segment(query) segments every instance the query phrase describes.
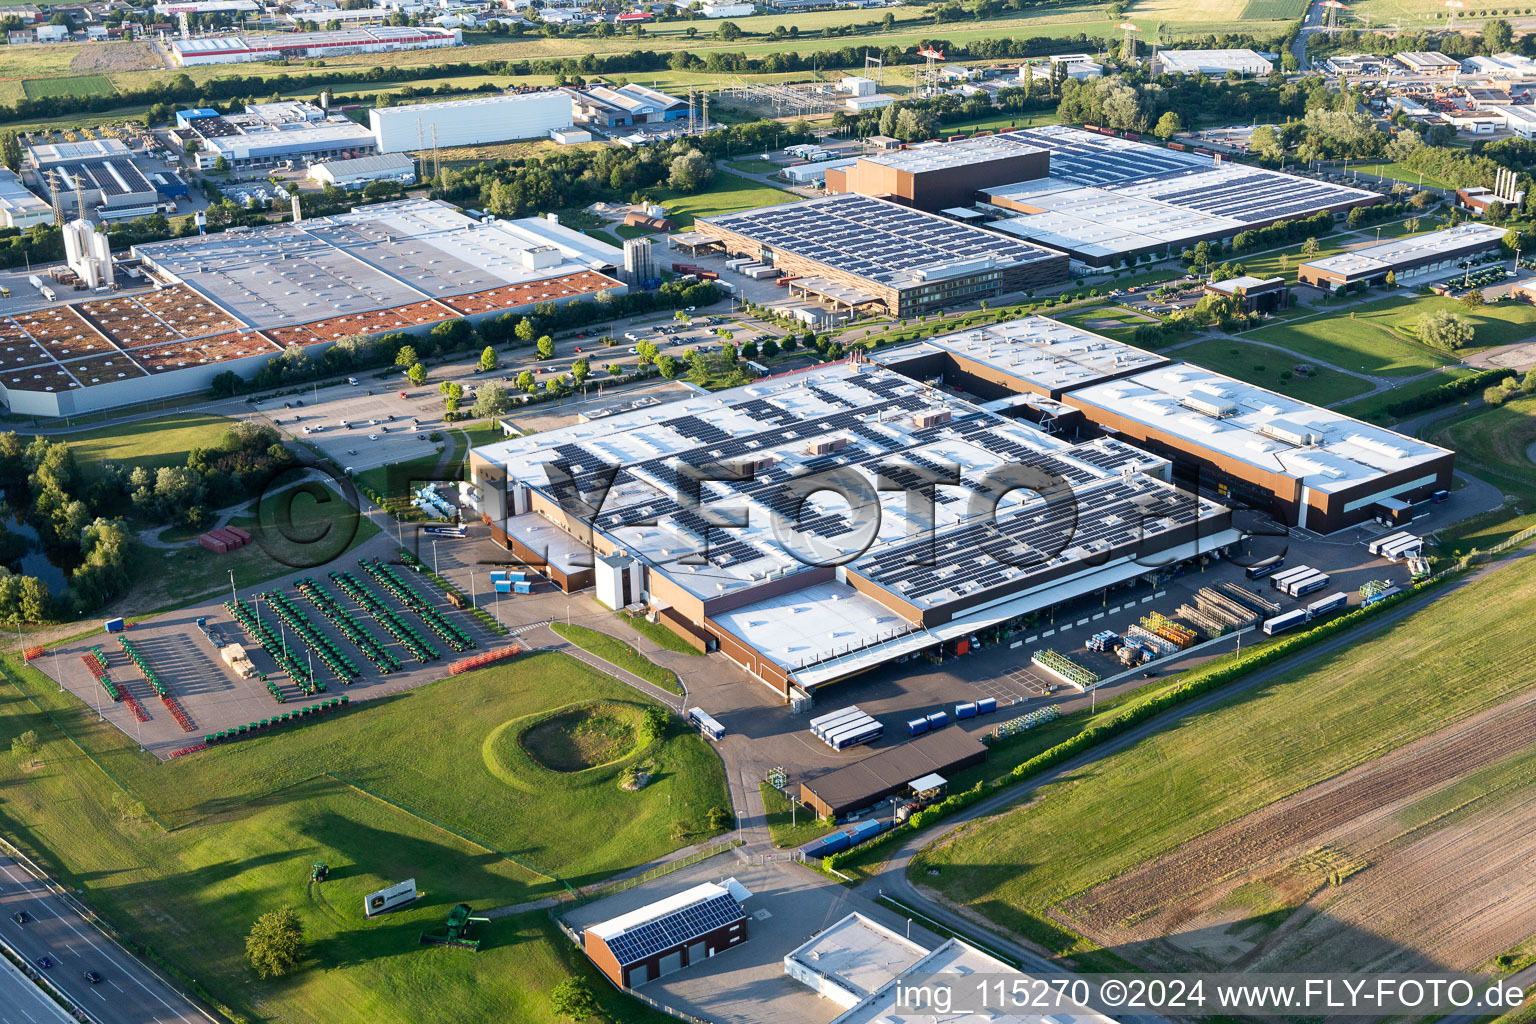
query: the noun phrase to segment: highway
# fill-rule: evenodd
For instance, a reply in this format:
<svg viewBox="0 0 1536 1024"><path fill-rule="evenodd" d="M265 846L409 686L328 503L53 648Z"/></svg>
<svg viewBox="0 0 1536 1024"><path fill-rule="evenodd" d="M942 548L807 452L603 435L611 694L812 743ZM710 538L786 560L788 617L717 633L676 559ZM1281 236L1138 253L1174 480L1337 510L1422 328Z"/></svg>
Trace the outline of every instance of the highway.
<svg viewBox="0 0 1536 1024"><path fill-rule="evenodd" d="M8 959L0 957L0 996L5 1008L0 1015L6 1021L27 1022L31 1024L54 1024L58 1022L74 1022L73 1018L56 1002Z"/></svg>
<svg viewBox="0 0 1536 1024"><path fill-rule="evenodd" d="M34 965L45 954L55 962L46 972L52 983L99 1024L208 1024L209 1018L84 918L73 906L52 893L47 886L10 857L0 856L0 938ZM20 975L5 976L6 1008L0 1011L0 1019L7 1022L31 1019L41 1022L53 1019L45 1016L27 1017L19 1012L21 1006L33 1007L35 1000L20 995ZM83 974L90 969L101 975L101 982L92 985ZM14 920L19 911L30 918L24 925Z"/></svg>

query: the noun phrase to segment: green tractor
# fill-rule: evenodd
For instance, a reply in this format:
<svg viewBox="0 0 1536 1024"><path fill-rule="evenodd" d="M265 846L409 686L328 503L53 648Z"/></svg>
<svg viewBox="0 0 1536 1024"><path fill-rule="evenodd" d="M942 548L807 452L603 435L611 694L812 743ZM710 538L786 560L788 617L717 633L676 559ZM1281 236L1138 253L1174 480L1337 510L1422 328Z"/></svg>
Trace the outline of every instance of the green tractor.
<svg viewBox="0 0 1536 1024"><path fill-rule="evenodd" d="M444 935L429 935L423 932L419 938L420 943L452 947L478 951L481 940L469 938L470 925L477 922L484 923L489 921L489 917L472 915L471 906L461 902L453 908L447 920Z"/></svg>
<svg viewBox="0 0 1536 1024"><path fill-rule="evenodd" d="M327 881L329 869L327 864L323 862L316 862L312 865L311 882L317 883Z"/></svg>

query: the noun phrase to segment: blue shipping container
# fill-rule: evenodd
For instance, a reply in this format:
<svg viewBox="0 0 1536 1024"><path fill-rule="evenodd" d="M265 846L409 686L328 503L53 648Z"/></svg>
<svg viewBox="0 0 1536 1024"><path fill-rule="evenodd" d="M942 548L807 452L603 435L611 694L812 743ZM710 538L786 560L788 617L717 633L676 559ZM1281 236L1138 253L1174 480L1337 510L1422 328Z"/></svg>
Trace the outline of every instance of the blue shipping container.
<svg viewBox="0 0 1536 1024"><path fill-rule="evenodd" d="M993 713L997 710L997 702L995 698L989 697L984 697L975 702L977 713L982 715Z"/></svg>
<svg viewBox="0 0 1536 1024"><path fill-rule="evenodd" d="M834 853L849 849L852 845L845 833L835 832L824 838L821 854L824 857Z"/></svg>
<svg viewBox="0 0 1536 1024"><path fill-rule="evenodd" d="M512 592L512 584L510 581L498 580L493 583L495 592L504 594Z"/></svg>
<svg viewBox="0 0 1536 1024"><path fill-rule="evenodd" d="M874 818L853 824L843 831L849 836L851 846L872 838L880 832L880 822Z"/></svg>
<svg viewBox="0 0 1536 1024"><path fill-rule="evenodd" d="M956 720L976 717L978 709L976 703L963 703L956 705L954 709Z"/></svg>
<svg viewBox="0 0 1536 1024"><path fill-rule="evenodd" d="M948 717L946 713L942 712L937 712L926 716L930 729L934 730L945 727L948 723Z"/></svg>
<svg viewBox="0 0 1536 1024"><path fill-rule="evenodd" d="M910 736L917 736L925 733L929 731L929 723L927 717L907 721L907 728Z"/></svg>
<svg viewBox="0 0 1536 1024"><path fill-rule="evenodd" d="M494 570L490 572L489 577L493 583L508 580L508 572L504 570Z"/></svg>
<svg viewBox="0 0 1536 1024"><path fill-rule="evenodd" d="M119 617L111 619L105 621L104 628L106 632L122 632L125 627L123 618Z"/></svg>
<svg viewBox="0 0 1536 1024"><path fill-rule="evenodd" d="M517 582L513 584L513 592L516 594L531 594L532 590L532 584L527 582Z"/></svg>

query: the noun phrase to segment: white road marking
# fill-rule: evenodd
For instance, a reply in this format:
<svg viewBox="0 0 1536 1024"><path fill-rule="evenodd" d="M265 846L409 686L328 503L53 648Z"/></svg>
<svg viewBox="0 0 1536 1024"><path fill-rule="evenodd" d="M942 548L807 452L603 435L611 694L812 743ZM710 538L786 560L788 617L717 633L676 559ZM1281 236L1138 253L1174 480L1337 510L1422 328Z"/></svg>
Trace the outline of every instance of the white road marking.
<svg viewBox="0 0 1536 1024"><path fill-rule="evenodd" d="M1118 613L1122 608L1122 606L1118 605L1108 610L1110 614Z"/></svg>
<svg viewBox="0 0 1536 1024"><path fill-rule="evenodd" d="M108 979L108 983L112 985L112 987L116 989L120 992L124 992L115 982Z"/></svg>
<svg viewBox="0 0 1536 1024"><path fill-rule="evenodd" d="M1106 613L1101 612L1091 616L1094 621L1104 618Z"/></svg>
<svg viewBox="0 0 1536 1024"><path fill-rule="evenodd" d="M57 917L86 944L95 950L102 953L117 966L121 968L126 976L169 1011L176 1015L176 1019L187 1019L159 994L135 976L135 972L145 969L133 961L125 959L125 955L105 936L91 936L79 929L70 918L53 910L53 908L43 904L44 908L53 916ZM35 886L42 883L24 880L16 882L27 892L35 892ZM18 881L9 867L0 864L0 873L14 881Z"/></svg>
<svg viewBox="0 0 1536 1024"><path fill-rule="evenodd" d="M1040 639L1038 635L1026 637L1026 643L1033 643Z"/></svg>
<svg viewBox="0 0 1536 1024"><path fill-rule="evenodd" d="M1049 637L1055 634L1056 630L1053 629L1045 631L1040 635L1043 637Z"/></svg>
<svg viewBox="0 0 1536 1024"><path fill-rule="evenodd" d="M1020 641L1015 641L1010 644L1010 649L1015 649L1021 647L1025 641L1019 640Z"/></svg>
<svg viewBox="0 0 1536 1024"><path fill-rule="evenodd" d="M1148 596L1141 599L1141 603L1146 604L1144 603L1149 603L1154 599L1152 596Z"/></svg>
<svg viewBox="0 0 1536 1024"><path fill-rule="evenodd" d="M1091 620L1089 618L1085 618L1080 620L1077 620L1076 625L1080 626L1088 624Z"/></svg>

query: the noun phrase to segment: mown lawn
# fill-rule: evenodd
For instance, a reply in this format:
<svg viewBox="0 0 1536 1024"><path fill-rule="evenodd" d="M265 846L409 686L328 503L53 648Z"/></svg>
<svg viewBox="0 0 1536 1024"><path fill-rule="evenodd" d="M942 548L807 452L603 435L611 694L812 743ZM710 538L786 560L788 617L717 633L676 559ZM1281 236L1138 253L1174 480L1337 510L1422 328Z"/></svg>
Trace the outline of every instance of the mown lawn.
<svg viewBox="0 0 1536 1024"><path fill-rule="evenodd" d="M692 195L667 189L651 190L655 202L666 207L669 217L680 230L691 226L696 217L706 217L798 201L800 197L788 191L761 184L717 169L709 187L704 191Z"/></svg>
<svg viewBox="0 0 1536 1024"><path fill-rule="evenodd" d="M1362 379L1319 366L1314 374L1304 375L1294 374L1294 367L1305 359L1287 357L1285 353L1236 339L1218 338L1179 348L1173 353L1176 357L1313 404L1330 405L1369 392L1372 384ZM1291 373L1290 378L1282 378L1282 373Z"/></svg>
<svg viewBox="0 0 1536 1024"><path fill-rule="evenodd" d="M651 661L628 644L605 633L576 624L553 622L549 628L574 645L669 692L677 692L679 683L675 674Z"/></svg>
<svg viewBox="0 0 1536 1024"><path fill-rule="evenodd" d="M913 876L1007 928L1023 932L1062 951L1085 948L1083 941L1044 919L1051 907L1216 827L1468 716L1536 683L1536 638L1527 627L1527 609L1536 596L1536 565L1524 559L1335 654L1319 657L1260 691L1242 694L1207 712L1191 716L1065 780L1041 787L1027 805L967 828L958 839L927 848L913 863Z"/></svg>
<svg viewBox="0 0 1536 1024"><path fill-rule="evenodd" d="M799 847L830 832L832 828L822 819L818 818L815 811L803 805L792 807L790 800L784 793L765 782L761 782L758 787L764 803L769 831L773 845L778 848Z"/></svg>
<svg viewBox="0 0 1536 1024"><path fill-rule="evenodd" d="M338 716L160 764L42 677L25 669L24 689L0 684L0 746L28 728L39 732L43 767L23 775L9 757L0 766L5 833L40 855L64 884L81 889L90 905L202 984L216 999L252 1019L322 1020L346 1006L348 1019L384 1022L519 1020L554 1023L547 992L570 973L596 978L540 911L480 926L486 946L478 956L417 945L420 931L438 932L450 906L464 900L479 910L515 904L560 886L516 860L581 884L670 851L674 819L688 821L701 839L708 807L730 807L719 763L701 740L680 726L636 755L658 762L660 781L634 794L616 784L627 759L572 775L522 768L507 781L491 770L484 748L498 727L581 700L646 702L632 690L560 654L544 653L369 703ZM243 936L256 915L284 904L297 908L313 944L307 969L282 982L260 982L242 963ZM408 908L368 923L360 912L362 895L411 876L425 898ZM132 821L118 809L118 790L53 723L62 724L169 832L147 818ZM593 981L609 1019L648 1022L658 1019ZM331 866L331 880L311 891L308 868L318 859Z"/></svg>
<svg viewBox="0 0 1536 1024"><path fill-rule="evenodd" d="M1473 371L1464 367L1445 367L1432 374L1396 385L1388 390L1337 406L1339 411L1349 416L1373 422L1386 424L1395 420L1385 411L1388 405L1407 400L1437 387L1453 378L1470 375Z"/></svg>
<svg viewBox="0 0 1536 1024"><path fill-rule="evenodd" d="M83 476L92 480L104 463L111 462L126 466L142 466L151 470L166 466L184 465L188 454L194 447L211 447L234 421L224 417L202 414L177 414L158 416L91 430L54 435L55 439L67 441Z"/></svg>
<svg viewBox="0 0 1536 1024"><path fill-rule="evenodd" d="M1536 442L1536 397L1525 397L1494 408L1484 408L1468 416L1449 419L1429 436L1433 442L1456 450L1460 467L1495 484L1507 494L1515 496L1528 504L1536 501L1536 466L1526 454Z"/></svg>
<svg viewBox="0 0 1536 1024"><path fill-rule="evenodd" d="M1400 307L1413 304L1400 297L1339 312L1262 328L1244 335L1250 339L1280 346L1295 353L1300 361L1315 360L1374 375L1413 375L1458 361L1450 355L1430 348L1406 337L1399 329L1405 320L1412 322L1422 310L1404 311Z"/></svg>

